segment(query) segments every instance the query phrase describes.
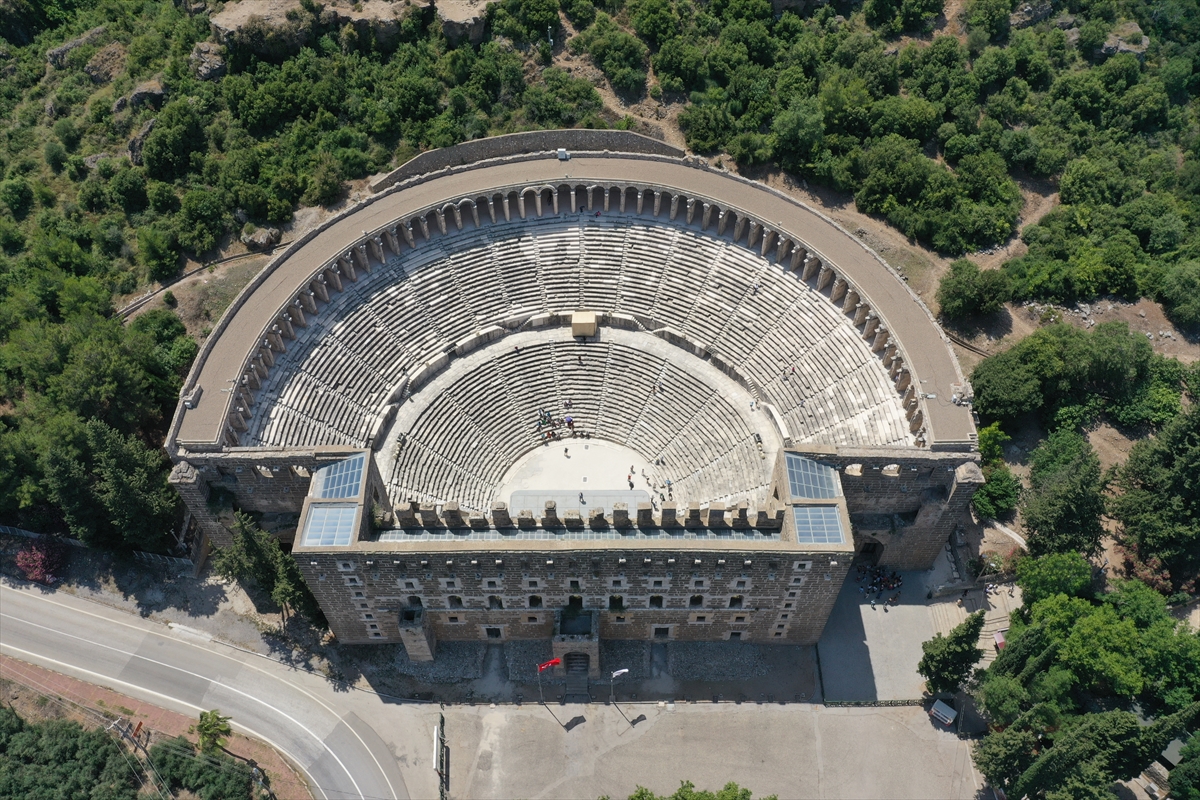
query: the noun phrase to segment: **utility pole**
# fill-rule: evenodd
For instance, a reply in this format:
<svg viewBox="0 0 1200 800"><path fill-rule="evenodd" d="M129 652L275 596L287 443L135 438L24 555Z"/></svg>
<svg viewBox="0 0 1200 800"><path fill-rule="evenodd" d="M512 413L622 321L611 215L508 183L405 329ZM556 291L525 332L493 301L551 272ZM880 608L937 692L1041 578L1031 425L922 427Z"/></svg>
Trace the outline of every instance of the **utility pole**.
<svg viewBox="0 0 1200 800"><path fill-rule="evenodd" d="M630 669L624 668L612 672L610 678L610 703L615 705L615 679L620 676L628 673Z"/></svg>

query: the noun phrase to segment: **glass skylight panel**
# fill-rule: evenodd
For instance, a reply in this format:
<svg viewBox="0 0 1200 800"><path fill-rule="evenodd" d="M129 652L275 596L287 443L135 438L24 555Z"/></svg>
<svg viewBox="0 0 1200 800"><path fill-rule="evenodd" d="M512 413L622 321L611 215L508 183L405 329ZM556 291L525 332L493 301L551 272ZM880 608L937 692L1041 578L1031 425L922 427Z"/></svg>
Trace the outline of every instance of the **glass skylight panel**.
<svg viewBox="0 0 1200 800"><path fill-rule="evenodd" d="M357 497L361 490L365 461L365 454L361 453L350 458L319 469L314 477L314 484L317 488L312 496L324 499L337 499Z"/></svg>
<svg viewBox="0 0 1200 800"><path fill-rule="evenodd" d="M837 506L795 506L794 510L797 538L798 542L820 544L840 544L845 542L839 513Z"/></svg>
<svg viewBox="0 0 1200 800"><path fill-rule="evenodd" d="M328 503L326 504L311 504L302 540L304 546L345 546L350 544L354 534L354 526L357 504Z"/></svg>
<svg viewBox="0 0 1200 800"><path fill-rule="evenodd" d="M786 459L790 492L793 498L820 499L832 499L840 495L836 473L834 469L798 455L789 453Z"/></svg>

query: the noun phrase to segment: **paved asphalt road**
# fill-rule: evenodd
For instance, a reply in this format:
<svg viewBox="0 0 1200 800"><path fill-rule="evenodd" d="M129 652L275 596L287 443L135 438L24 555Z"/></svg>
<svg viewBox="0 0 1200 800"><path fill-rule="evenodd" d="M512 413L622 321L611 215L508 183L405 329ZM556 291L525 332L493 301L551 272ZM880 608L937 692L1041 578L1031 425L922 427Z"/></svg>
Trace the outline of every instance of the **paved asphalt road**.
<svg viewBox="0 0 1200 800"><path fill-rule="evenodd" d="M193 716L202 710L217 709L231 717L235 729L268 742L302 768L316 797L331 800L346 798L409 798L395 758L379 735L341 701L342 697L324 680L271 661L208 641L205 635L167 627L61 593L48 594L34 588L0 585L0 652Z"/></svg>

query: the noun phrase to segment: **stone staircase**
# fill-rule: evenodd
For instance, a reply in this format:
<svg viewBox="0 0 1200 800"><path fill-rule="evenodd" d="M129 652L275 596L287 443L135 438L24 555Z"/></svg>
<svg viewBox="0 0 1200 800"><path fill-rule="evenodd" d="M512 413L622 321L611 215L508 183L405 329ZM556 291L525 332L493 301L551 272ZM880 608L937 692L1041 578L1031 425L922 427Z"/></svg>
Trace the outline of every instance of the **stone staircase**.
<svg viewBox="0 0 1200 800"><path fill-rule="evenodd" d="M569 653L564 658L564 666L566 671L565 682L565 701L570 702L590 702L588 672L589 664L587 655L578 653Z"/></svg>
<svg viewBox="0 0 1200 800"><path fill-rule="evenodd" d="M957 597L935 600L929 607L935 632L947 635L971 614L980 610L985 611L985 619L978 645L984 654L978 666L985 669L996 659L994 633L1008 629L1011 612L1022 605L1020 588L1016 588L1010 598L1008 586L1000 586L999 590L987 595L983 590L973 590L963 597L961 606Z"/></svg>

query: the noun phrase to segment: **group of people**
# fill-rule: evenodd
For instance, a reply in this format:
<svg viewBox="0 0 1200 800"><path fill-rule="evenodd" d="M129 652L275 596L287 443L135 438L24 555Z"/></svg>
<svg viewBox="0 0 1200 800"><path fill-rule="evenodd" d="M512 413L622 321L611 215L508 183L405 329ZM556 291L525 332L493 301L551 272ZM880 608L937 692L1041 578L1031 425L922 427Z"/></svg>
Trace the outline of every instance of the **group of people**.
<svg viewBox="0 0 1200 800"><path fill-rule="evenodd" d="M888 606L898 605L903 578L898 572L890 572L880 567L870 567L865 564L857 564L856 583L865 584L859 587L860 593L871 597L870 604L873 610L885 591L896 591L884 601L884 610L888 611Z"/></svg>
<svg viewBox="0 0 1200 800"><path fill-rule="evenodd" d="M579 437L590 438L588 432L576 430L576 419L569 413L560 418L555 417L544 409L539 408L537 414L536 429L539 437L547 442L559 440L565 433L569 433L571 437L575 438ZM569 400L564 402L565 407L569 410L571 405ZM565 431L559 430L565 427Z"/></svg>

